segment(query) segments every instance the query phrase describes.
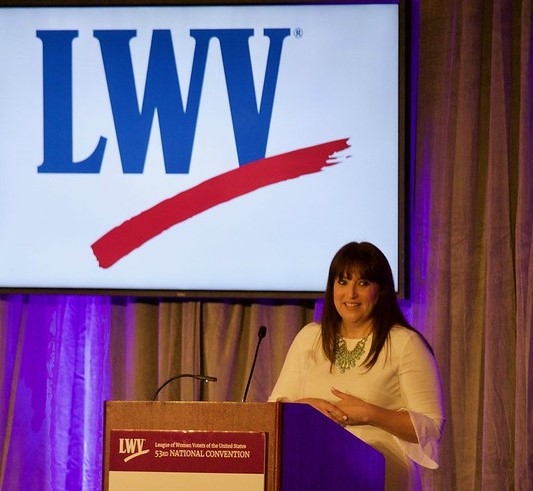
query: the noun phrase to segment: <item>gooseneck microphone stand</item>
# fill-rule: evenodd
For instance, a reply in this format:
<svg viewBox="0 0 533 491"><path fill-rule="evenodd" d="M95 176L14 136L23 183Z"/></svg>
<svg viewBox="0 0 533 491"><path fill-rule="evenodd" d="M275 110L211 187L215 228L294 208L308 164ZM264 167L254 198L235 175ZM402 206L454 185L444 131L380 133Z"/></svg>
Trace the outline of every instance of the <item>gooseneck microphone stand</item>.
<svg viewBox="0 0 533 491"><path fill-rule="evenodd" d="M186 374L179 374L170 378L163 383L156 391L153 396L152 401L156 400L158 395L163 388L173 381L182 378L192 378L204 382L216 382L218 378L204 375L192 374L184 373Z"/></svg>

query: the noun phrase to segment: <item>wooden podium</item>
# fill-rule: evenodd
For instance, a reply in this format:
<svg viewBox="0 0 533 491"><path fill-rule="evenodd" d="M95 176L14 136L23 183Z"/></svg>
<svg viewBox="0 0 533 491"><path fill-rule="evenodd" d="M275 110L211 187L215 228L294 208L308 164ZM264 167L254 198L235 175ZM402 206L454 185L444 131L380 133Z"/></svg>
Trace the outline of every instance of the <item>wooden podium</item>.
<svg viewBox="0 0 533 491"><path fill-rule="evenodd" d="M336 489L370 491L384 490L385 465L383 455L308 405L292 403L183 402L107 401L105 405L103 490L110 491L110 476L128 476L138 484L128 489L143 489L137 478L147 475L146 470L157 472L149 476L159 476L161 472L171 472L175 479L193 475L216 475L233 472L241 478L246 473L252 473L261 481L260 488L269 491L323 491ZM212 489L219 491L242 489L233 485L225 487L213 484ZM171 489L190 489L182 485ZM229 470L220 466L230 466ZM158 490L152 485L150 489Z"/></svg>

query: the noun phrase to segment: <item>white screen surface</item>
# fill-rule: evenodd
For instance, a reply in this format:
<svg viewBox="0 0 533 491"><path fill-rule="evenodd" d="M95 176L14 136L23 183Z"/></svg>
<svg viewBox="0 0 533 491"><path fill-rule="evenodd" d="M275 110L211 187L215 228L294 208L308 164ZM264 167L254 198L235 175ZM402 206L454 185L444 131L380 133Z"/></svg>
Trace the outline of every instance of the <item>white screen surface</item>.
<svg viewBox="0 0 533 491"><path fill-rule="evenodd" d="M0 287L277 292L319 292L324 289L329 262L337 249L350 240L368 240L378 245L388 257L398 282L398 5L295 5L289 6L34 8L1 9L0 38L2 113L0 121ZM327 164L323 151L339 150L338 163Z"/></svg>

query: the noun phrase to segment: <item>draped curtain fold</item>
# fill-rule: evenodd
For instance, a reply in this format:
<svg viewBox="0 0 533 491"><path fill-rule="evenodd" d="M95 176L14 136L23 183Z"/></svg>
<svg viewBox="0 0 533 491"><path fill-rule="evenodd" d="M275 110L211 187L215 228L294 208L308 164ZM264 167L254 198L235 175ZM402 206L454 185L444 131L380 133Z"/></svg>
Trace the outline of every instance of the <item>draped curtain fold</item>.
<svg viewBox="0 0 533 491"><path fill-rule="evenodd" d="M5 490L26 489L79 489L82 482L84 489L98 489L101 482L102 433L103 401L110 396L109 331L107 325L110 309L109 299L102 297L80 298L49 296L10 296L7 302L3 297L0 303L0 317L2 324L1 349L4 370L1 379L2 403L0 415L1 421L2 446L0 483Z"/></svg>
<svg viewBox="0 0 533 491"><path fill-rule="evenodd" d="M421 1L417 150L415 169L413 238L416 244L414 266L415 275L413 305L415 324L433 323L429 330L441 367L446 393L448 420L442 444L442 468L436 473L424 473L428 489L530 489L533 458L530 435L532 424L529 407L531 382L531 255L533 226L531 127L531 1L463 1L449 2Z"/></svg>
<svg viewBox="0 0 533 491"><path fill-rule="evenodd" d="M413 324L426 335L434 347L442 375L448 418L442 443L440 469L423 473L426 490L528 490L533 488L533 366L532 339L533 316L533 93L532 7L530 0L489 0L453 1L423 0L412 2L420 37L416 58L416 130L411 178L410 297L401 302ZM262 343L247 401L265 401L277 377L289 345L297 331L315 317L314 305L308 302L223 300L212 301L82 295L0 295L0 437L0 490L97 490L101 485L103 405L105 400L148 400L167 379L181 373L200 373L218 377L216 384L187 379L175 380L161 391L158 399L241 401L257 347L259 326L266 325L269 331Z"/></svg>

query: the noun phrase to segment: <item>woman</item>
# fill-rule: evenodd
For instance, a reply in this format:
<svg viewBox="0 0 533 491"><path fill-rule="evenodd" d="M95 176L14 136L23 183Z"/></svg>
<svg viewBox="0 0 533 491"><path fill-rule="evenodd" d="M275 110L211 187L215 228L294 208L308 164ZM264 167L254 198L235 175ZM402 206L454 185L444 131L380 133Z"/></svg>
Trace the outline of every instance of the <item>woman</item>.
<svg viewBox="0 0 533 491"><path fill-rule="evenodd" d="M337 252L330 264L321 322L308 324L295 337L269 401L279 401L308 403L384 454L386 461L386 490L421 490L418 464L432 469L438 467L438 447L444 423L440 378L436 362L431 348L423 336L408 324L398 304L391 269L387 259L377 247L367 242L350 242Z"/></svg>

